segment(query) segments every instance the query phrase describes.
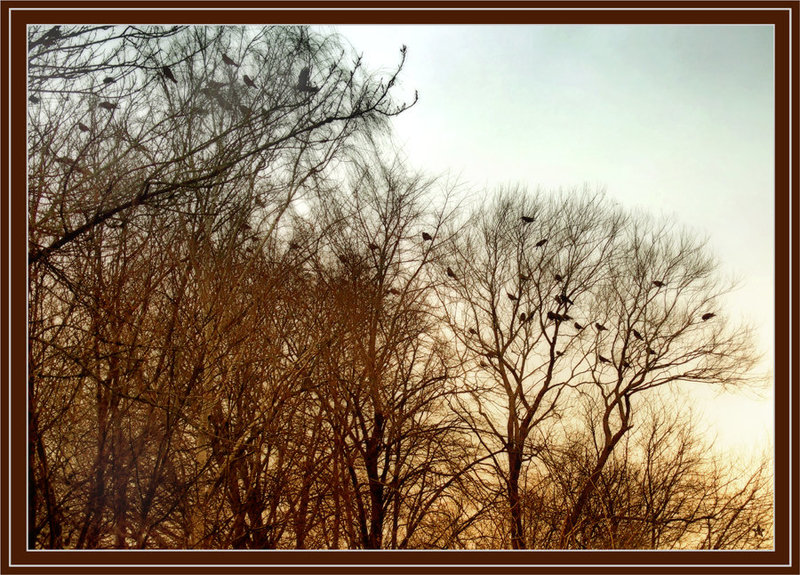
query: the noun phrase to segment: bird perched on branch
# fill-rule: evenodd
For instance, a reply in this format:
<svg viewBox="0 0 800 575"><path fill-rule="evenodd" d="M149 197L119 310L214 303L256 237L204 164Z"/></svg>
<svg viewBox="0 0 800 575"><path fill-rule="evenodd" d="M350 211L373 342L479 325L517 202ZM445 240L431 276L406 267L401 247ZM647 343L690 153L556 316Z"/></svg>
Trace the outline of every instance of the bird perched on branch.
<svg viewBox="0 0 800 575"><path fill-rule="evenodd" d="M550 311L548 311L547 315L548 319L553 320L558 322L562 321L563 317L557 313Z"/></svg>
<svg viewBox="0 0 800 575"><path fill-rule="evenodd" d="M702 315L701 319L704 321L706 321L716 316L716 314L714 313L709 312Z"/></svg>
<svg viewBox="0 0 800 575"><path fill-rule="evenodd" d="M448 276L449 277L454 279L458 279L458 278L454 271L449 266L446 268L446 272Z"/></svg>
<svg viewBox="0 0 800 575"><path fill-rule="evenodd" d="M222 59L225 64L231 66L238 67L238 64L235 62L225 54L223 52L222 57Z"/></svg>
<svg viewBox="0 0 800 575"><path fill-rule="evenodd" d="M600 322L596 322L595 325L596 329L600 332L601 332L608 329L604 326L605 325L598 323Z"/></svg>
<svg viewBox="0 0 800 575"><path fill-rule="evenodd" d="M544 246L548 241L548 239L541 239L540 241L536 242L535 247L538 248Z"/></svg>
<svg viewBox="0 0 800 575"><path fill-rule="evenodd" d="M98 104L99 107L107 110L112 111L117 108L117 104L106 101L103 101Z"/></svg>
<svg viewBox="0 0 800 575"><path fill-rule="evenodd" d="M110 84L112 84L116 82L116 79L112 77L106 77L103 79L103 83L107 85Z"/></svg>
<svg viewBox="0 0 800 575"><path fill-rule="evenodd" d="M299 75L297 89L302 92L315 93L319 91L319 87L313 86L309 84L310 74L310 67L307 66L302 69Z"/></svg>
<svg viewBox="0 0 800 575"><path fill-rule="evenodd" d="M507 296L511 301L515 301L519 298L515 295L509 292L507 292Z"/></svg>
<svg viewBox="0 0 800 575"><path fill-rule="evenodd" d="M524 323L526 321L527 317L527 315L523 312L524 313L520 313L519 318L521 320L519 321Z"/></svg>
<svg viewBox="0 0 800 575"><path fill-rule="evenodd" d="M635 329L633 329L632 332L635 338L639 340L643 340L643 336Z"/></svg>
<svg viewBox="0 0 800 575"><path fill-rule="evenodd" d="M560 274L556 274L555 273L554 278L557 282L559 282L563 281L563 276L560 275Z"/></svg>
<svg viewBox="0 0 800 575"><path fill-rule="evenodd" d="M659 288L666 286L666 283L663 281L658 280L654 280L653 282L652 280L652 284Z"/></svg>
<svg viewBox="0 0 800 575"><path fill-rule="evenodd" d="M433 238L430 234L426 232L422 232L422 237L423 241L432 241L433 239Z"/></svg>
<svg viewBox="0 0 800 575"><path fill-rule="evenodd" d="M83 132L86 132L90 130L90 128L84 124L79 122L78 125L79 130Z"/></svg>
<svg viewBox="0 0 800 575"><path fill-rule="evenodd" d="M601 363L610 363L610 360L601 355L598 355L598 358Z"/></svg>
<svg viewBox="0 0 800 575"><path fill-rule="evenodd" d="M585 327L577 322L576 323L575 321L574 326L577 330L581 330Z"/></svg>
<svg viewBox="0 0 800 575"><path fill-rule="evenodd" d="M521 220L526 224L529 224L534 222L535 220L535 218L530 216L523 216L525 215L521 216Z"/></svg>
<svg viewBox="0 0 800 575"><path fill-rule="evenodd" d="M249 76L245 74L243 78L244 83L249 87L254 88L256 88L256 84L254 82Z"/></svg>
<svg viewBox="0 0 800 575"><path fill-rule="evenodd" d="M168 66L164 65L166 66L162 66L161 71L165 78L176 84L178 83L177 79L175 77Z"/></svg>

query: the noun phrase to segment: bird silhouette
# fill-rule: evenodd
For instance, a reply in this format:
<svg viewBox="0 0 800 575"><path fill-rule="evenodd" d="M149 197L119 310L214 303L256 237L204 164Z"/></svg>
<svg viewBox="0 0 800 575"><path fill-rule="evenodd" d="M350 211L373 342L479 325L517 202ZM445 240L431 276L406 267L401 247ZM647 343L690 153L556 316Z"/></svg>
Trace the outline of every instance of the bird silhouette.
<svg viewBox="0 0 800 575"><path fill-rule="evenodd" d="M310 72L310 67L307 66L302 69L299 75L297 88L299 91L306 92L316 93L320 88L313 86L309 84Z"/></svg>
<svg viewBox="0 0 800 575"><path fill-rule="evenodd" d="M544 246L547 243L548 239L543 239L537 242L536 241L535 247L539 248L540 247Z"/></svg>
<svg viewBox="0 0 800 575"><path fill-rule="evenodd" d="M557 351L556 350L555 355L560 357L561 356L562 356L564 352L562 351Z"/></svg>
<svg viewBox="0 0 800 575"><path fill-rule="evenodd" d="M449 266L446 268L446 272L448 276L454 279L458 279L458 278L454 271Z"/></svg>
<svg viewBox="0 0 800 575"><path fill-rule="evenodd" d="M601 363L610 363L610 360L601 355L598 355L598 358Z"/></svg>
<svg viewBox="0 0 800 575"><path fill-rule="evenodd" d="M388 291L388 293L395 295L400 295L401 292L398 289L394 288L390 288L386 291Z"/></svg>
<svg viewBox="0 0 800 575"><path fill-rule="evenodd" d="M164 65L166 66L162 66L161 70L164 76L169 80L176 84L178 83L177 79L175 77L168 66Z"/></svg>
<svg viewBox="0 0 800 575"><path fill-rule="evenodd" d="M554 277L554 279L558 282L559 282L563 281L563 277L559 274L555 274Z"/></svg>
<svg viewBox="0 0 800 575"><path fill-rule="evenodd" d="M469 328L468 332L472 335L476 335L479 333L473 328Z"/></svg>
<svg viewBox="0 0 800 575"><path fill-rule="evenodd" d="M489 367L488 366L484 361L480 361L479 363L480 367L485 368Z"/></svg>
<svg viewBox="0 0 800 575"><path fill-rule="evenodd" d="M254 82L247 74L243 75L243 80L246 86L253 88L256 88L256 84Z"/></svg>
<svg viewBox="0 0 800 575"><path fill-rule="evenodd" d="M40 99L36 96L35 95L31 95L28 99L31 103L36 104L40 103Z"/></svg>
<svg viewBox="0 0 800 575"><path fill-rule="evenodd" d="M566 294L562 294L563 301L570 305L574 305L574 301L569 298Z"/></svg>
<svg viewBox="0 0 800 575"><path fill-rule="evenodd" d="M60 30L60 26L57 26L50 29L39 41L42 46L47 47L52 46L55 42L61 35Z"/></svg>
<svg viewBox="0 0 800 575"><path fill-rule="evenodd" d="M563 319L561 315L552 311L548 311L547 315L548 319L553 320L558 322L562 320Z"/></svg>
<svg viewBox="0 0 800 575"><path fill-rule="evenodd" d="M90 130L90 128L84 124L79 122L78 125L78 127L82 132L86 132Z"/></svg>
<svg viewBox="0 0 800 575"><path fill-rule="evenodd" d="M708 321L707 320L712 318L715 317L716 314L714 313L710 313L710 312L702 315L701 319L704 321Z"/></svg>
<svg viewBox="0 0 800 575"><path fill-rule="evenodd" d="M635 329L633 329L632 332L635 338L639 340L643 340L643 336Z"/></svg>
<svg viewBox="0 0 800 575"><path fill-rule="evenodd" d="M600 332L601 332L608 329L604 326L605 325L598 323L600 322L596 322L595 325L596 329Z"/></svg>
<svg viewBox="0 0 800 575"><path fill-rule="evenodd" d="M527 317L525 313L524 312L519 315L519 317L520 321L524 323L526 321Z"/></svg>
<svg viewBox="0 0 800 575"><path fill-rule="evenodd" d="M657 353L650 347L647 348L647 353L650 355L654 355Z"/></svg>
<svg viewBox="0 0 800 575"><path fill-rule="evenodd" d="M368 248L373 251L380 249L378 248L380 247L376 244L371 242L368 244Z"/></svg>
<svg viewBox="0 0 800 575"><path fill-rule="evenodd" d="M521 220L526 224L533 223L535 220L535 218L530 216L521 216Z"/></svg>
<svg viewBox="0 0 800 575"><path fill-rule="evenodd" d="M569 315L565 313L560 316L564 319L562 320L571 320L573 319L572 316Z"/></svg>
<svg viewBox="0 0 800 575"><path fill-rule="evenodd" d="M562 295L558 294L559 295L554 296L554 300L560 305L564 303L565 300L564 299Z"/></svg>
<svg viewBox="0 0 800 575"><path fill-rule="evenodd" d="M654 280L653 282L652 280L652 284L659 288L663 287L667 284L665 282L658 280Z"/></svg>
<svg viewBox="0 0 800 575"><path fill-rule="evenodd" d="M630 363L626 360L623 360L621 363L622 367L626 369L630 368L631 367Z"/></svg>
<svg viewBox="0 0 800 575"><path fill-rule="evenodd" d="M98 104L99 107L107 110L112 111L117 108L117 104L106 101L103 101Z"/></svg>
<svg viewBox="0 0 800 575"><path fill-rule="evenodd" d="M585 329L583 328L585 327L577 322L575 322L574 325L575 328L579 330Z"/></svg>
<svg viewBox="0 0 800 575"><path fill-rule="evenodd" d="M517 299L519 298L515 295L509 292L507 292L507 296L510 300L515 301L519 300Z"/></svg>
<svg viewBox="0 0 800 575"><path fill-rule="evenodd" d="M110 84L112 84L116 82L116 79L112 77L106 77L103 79L103 83L107 85Z"/></svg>
<svg viewBox="0 0 800 575"><path fill-rule="evenodd" d="M433 237L428 233L426 232L422 232L422 237L423 241L432 241Z"/></svg>
<svg viewBox="0 0 800 575"><path fill-rule="evenodd" d="M222 59L225 64L231 66L238 67L238 64L235 62L225 54L222 54Z"/></svg>

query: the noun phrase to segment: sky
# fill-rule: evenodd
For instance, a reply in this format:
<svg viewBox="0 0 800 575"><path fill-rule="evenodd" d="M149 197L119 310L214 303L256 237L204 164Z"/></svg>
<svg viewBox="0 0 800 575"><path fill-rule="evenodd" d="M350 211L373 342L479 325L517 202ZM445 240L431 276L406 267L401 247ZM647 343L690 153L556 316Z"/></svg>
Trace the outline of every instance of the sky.
<svg viewBox="0 0 800 575"><path fill-rule="evenodd" d="M741 285L728 299L728 320L746 322L756 327L756 342L764 357L760 371L774 373L774 133L773 32L771 26L463 25L355 25L318 28L343 35L361 55L367 69L389 73L400 60L400 45L408 45L407 61L398 84L398 95L410 100L417 89L420 102L393 120L394 136L411 167L459 180L469 191L492 190L503 184L522 184L532 189L604 188L608 197L629 208L669 217L710 240L710 247L722 263L723 276L739 278ZM761 394L721 395L693 390L706 406L702 423L717 433L718 448L745 453L773 443L773 398L771 388Z"/></svg>

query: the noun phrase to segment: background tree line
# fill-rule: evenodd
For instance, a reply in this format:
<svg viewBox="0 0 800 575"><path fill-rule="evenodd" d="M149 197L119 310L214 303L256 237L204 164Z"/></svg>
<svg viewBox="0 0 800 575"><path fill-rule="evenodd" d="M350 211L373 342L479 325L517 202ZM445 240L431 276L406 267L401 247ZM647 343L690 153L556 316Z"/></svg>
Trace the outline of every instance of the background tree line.
<svg viewBox="0 0 800 575"><path fill-rule="evenodd" d="M29 231L29 546L40 548L771 548L772 472L767 459L737 466L710 453L684 399L693 385L749 386L755 357L747 328L731 324L721 304L728 289L704 243L672 224L627 211L596 193L551 194L515 189L501 191L479 204L468 204L461 192L407 168L387 144L391 118L415 103L391 95L406 56L403 46L393 74L371 75L344 40L302 27L160 27L56 26L29 29L28 185Z"/></svg>

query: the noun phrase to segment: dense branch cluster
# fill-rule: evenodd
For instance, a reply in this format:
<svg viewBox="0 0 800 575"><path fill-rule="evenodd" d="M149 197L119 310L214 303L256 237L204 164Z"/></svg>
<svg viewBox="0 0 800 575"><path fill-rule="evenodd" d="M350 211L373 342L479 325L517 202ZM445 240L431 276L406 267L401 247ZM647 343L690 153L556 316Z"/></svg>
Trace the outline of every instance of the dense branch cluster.
<svg viewBox="0 0 800 575"><path fill-rule="evenodd" d="M397 103L392 93L406 54L389 77L371 76L341 40L303 27L60 27L29 29L28 190L29 226L29 546L41 548L767 548L772 546L771 470L765 462L742 469L709 454L686 410L668 400L695 384L737 387L749 383L754 358L746 329L732 325L720 303L726 291L702 242L670 225L628 213L592 192L562 195L505 190L470 212L455 191L406 169L383 144L390 118L417 102Z"/></svg>

